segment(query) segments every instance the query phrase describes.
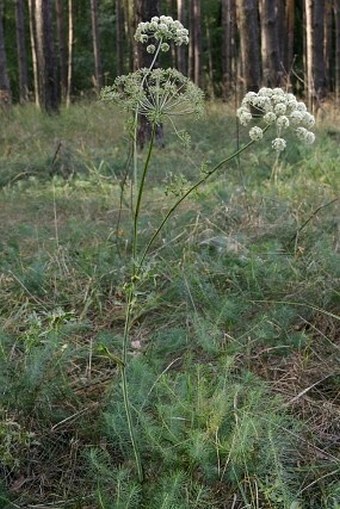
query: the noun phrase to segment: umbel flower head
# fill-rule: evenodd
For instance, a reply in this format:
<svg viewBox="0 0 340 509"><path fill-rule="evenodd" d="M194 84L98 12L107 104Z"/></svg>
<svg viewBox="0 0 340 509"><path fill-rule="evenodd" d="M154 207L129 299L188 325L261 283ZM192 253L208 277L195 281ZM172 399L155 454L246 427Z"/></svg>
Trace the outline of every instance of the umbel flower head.
<svg viewBox="0 0 340 509"><path fill-rule="evenodd" d="M292 131L298 138L308 144L312 144L315 140L315 135L310 129L314 126L315 122L314 116L307 111L306 105L302 102L297 100L293 94L284 92L281 88L276 88L272 89L264 87L257 92L248 92L242 101L241 106L237 111L237 115L242 126L246 126L251 122L253 118L259 117L267 127L271 125L276 129L276 136L272 141L272 148L278 152L283 151L286 147L287 143L283 136L288 130ZM258 126L254 126L249 130L249 135L252 140L257 141L261 139L263 135L263 129Z"/></svg>
<svg viewBox="0 0 340 509"><path fill-rule="evenodd" d="M145 67L129 74L117 77L113 85L102 89L101 96L102 100L116 103L126 111L141 114L145 116L153 123L159 124L167 118L180 115L187 115L193 113L200 115L203 111L204 105L204 93L193 82L178 71L171 68L165 69L159 68L151 71Z"/></svg>
<svg viewBox="0 0 340 509"><path fill-rule="evenodd" d="M148 53L154 53L156 50L155 42L161 43L160 50L163 52L169 51L170 47L168 43L172 41L177 45L188 44L189 42L188 30L184 27L180 21L176 20L169 16L159 16L161 17L156 16L152 17L150 22L142 22L138 24L135 34L135 40L144 44L148 44L147 49Z"/></svg>

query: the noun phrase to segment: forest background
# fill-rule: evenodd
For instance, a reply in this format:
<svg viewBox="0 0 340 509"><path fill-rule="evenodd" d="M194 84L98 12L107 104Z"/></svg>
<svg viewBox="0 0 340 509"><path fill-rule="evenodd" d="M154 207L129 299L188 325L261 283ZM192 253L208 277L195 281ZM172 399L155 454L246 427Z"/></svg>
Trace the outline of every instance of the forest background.
<svg viewBox="0 0 340 509"><path fill-rule="evenodd" d="M62 102L69 104L73 99L99 91L102 86L111 84L116 76L133 70L143 65L143 55L139 54L133 36L137 23L149 19L153 15L165 14L181 21L189 29L191 37L188 48L176 47L161 65L176 67L204 89L209 98L222 97L225 101L234 96L234 91L257 90L261 85L289 87L294 92L319 106L329 97L335 97L339 103L340 89L340 0L95 0L0 0L0 103L4 105L31 100L49 111L57 111Z"/></svg>

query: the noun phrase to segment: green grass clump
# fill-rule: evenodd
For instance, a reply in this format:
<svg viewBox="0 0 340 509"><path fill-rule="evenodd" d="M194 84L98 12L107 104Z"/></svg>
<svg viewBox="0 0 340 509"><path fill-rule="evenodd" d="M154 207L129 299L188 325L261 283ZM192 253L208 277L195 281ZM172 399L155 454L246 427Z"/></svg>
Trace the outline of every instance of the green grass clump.
<svg viewBox="0 0 340 509"><path fill-rule="evenodd" d="M56 118L44 117L31 108L14 109L1 136L0 286L0 507L124 508L167 509L243 508L268 509L335 509L340 505L339 401L339 263L338 138L340 133L321 123L315 148L290 147L272 176L273 163L269 148L264 143L211 181L180 206L152 248L150 259L139 281L133 312L127 371L132 411L146 482L139 484L125 416L119 372L126 305L125 289L130 275L131 235L129 202L120 203L120 179L125 170L126 157L120 120L100 104L78 104ZM139 237L141 249L172 202L176 186L197 178L204 163L213 164L236 148L235 123L227 105L211 105L206 118L193 126L185 119L178 128L191 130L191 150L182 146L169 134L165 148L156 148L141 218Z"/></svg>

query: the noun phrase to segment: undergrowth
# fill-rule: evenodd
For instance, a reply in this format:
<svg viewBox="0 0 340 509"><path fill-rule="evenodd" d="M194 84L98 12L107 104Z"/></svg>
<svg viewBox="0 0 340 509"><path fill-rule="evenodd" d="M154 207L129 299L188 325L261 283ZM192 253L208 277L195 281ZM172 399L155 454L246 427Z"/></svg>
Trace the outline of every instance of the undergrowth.
<svg viewBox="0 0 340 509"><path fill-rule="evenodd" d="M120 212L120 178L125 166L119 120L112 122L112 113L99 105L77 105L57 118L40 117L34 110L14 110L1 137L0 276L0 508L45 507L119 509L259 508L264 509L335 509L340 507L339 413L340 409L339 334L339 256L338 147L340 132L327 124L320 127L316 149L290 148L272 178L272 161L266 148L260 148L206 185L182 206L153 247L153 254L139 287L137 303L134 310L128 372L131 402L146 480L138 483L126 424L118 370L126 304L123 290L130 271L131 236L127 203ZM192 149L178 148L170 135L165 148L157 148L139 236L151 233L170 198L169 175L180 170L181 184L192 179L204 162L213 163L237 145L227 106L211 106L207 116L192 130Z"/></svg>

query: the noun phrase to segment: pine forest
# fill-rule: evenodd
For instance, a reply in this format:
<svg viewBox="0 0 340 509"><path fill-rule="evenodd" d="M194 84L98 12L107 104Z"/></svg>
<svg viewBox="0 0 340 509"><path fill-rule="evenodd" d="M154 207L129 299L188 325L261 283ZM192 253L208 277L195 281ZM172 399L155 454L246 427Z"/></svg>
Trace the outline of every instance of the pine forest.
<svg viewBox="0 0 340 509"><path fill-rule="evenodd" d="M319 108L327 98L336 97L339 102L340 78L340 0L114 0L0 0L0 78L1 104L32 101L48 110L56 111L61 102L67 103L79 97L96 92L104 85L110 84L117 75L129 72L139 66L139 55L133 36L137 23L150 19L153 15L166 14L180 20L192 33L188 48L175 47L161 65L175 66L203 89L209 98L221 97L225 100L245 90L257 90L261 86L278 86L292 90Z"/></svg>

